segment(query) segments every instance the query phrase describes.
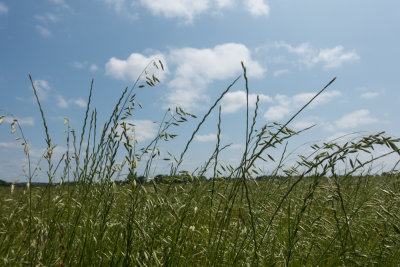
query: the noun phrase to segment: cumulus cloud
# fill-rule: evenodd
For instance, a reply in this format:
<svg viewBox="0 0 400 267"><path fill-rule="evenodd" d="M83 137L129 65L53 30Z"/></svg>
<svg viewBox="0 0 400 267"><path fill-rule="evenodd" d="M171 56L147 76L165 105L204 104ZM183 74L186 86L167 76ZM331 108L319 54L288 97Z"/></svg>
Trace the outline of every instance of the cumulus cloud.
<svg viewBox="0 0 400 267"><path fill-rule="evenodd" d="M324 68L336 68L342 66L344 63L349 62L356 61L360 59L359 55L354 51L344 52L344 47L340 45L332 48L321 49L317 49L313 48L310 44L304 43L296 47L282 41L275 43L275 48L284 48L290 53L297 55L300 63L310 67L320 63L322 64Z"/></svg>
<svg viewBox="0 0 400 267"><path fill-rule="evenodd" d="M194 1L190 0L139 0L135 1L129 0L102 0L107 4L112 7L115 11L128 17L137 18L138 14L136 9L139 5L147 9L155 16L161 16L171 20L176 18L184 21L185 24L192 24L196 16L207 13L220 13L225 9L238 7L248 12L255 17L269 15L270 7L264 0L247 0L243 1L239 0L198 0ZM134 6L136 10L132 10Z"/></svg>
<svg viewBox="0 0 400 267"><path fill-rule="evenodd" d="M268 16L270 11L270 7L266 4L264 0L245 0L245 2L244 3L246 8L252 15L257 16L264 16L262 15Z"/></svg>
<svg viewBox="0 0 400 267"><path fill-rule="evenodd" d="M212 142L217 140L217 135L215 134L207 134L205 135L196 135L195 137L195 141L202 142Z"/></svg>
<svg viewBox="0 0 400 267"><path fill-rule="evenodd" d="M252 58L250 50L245 45L236 43L229 43L218 45L213 48L199 49L190 47L172 50L168 57L169 62L177 66L174 77L168 84L171 90L167 96L168 106L178 105L186 109L194 109L199 108L201 102L207 99L206 89L208 84L216 80L224 80L238 75L242 70L240 61L243 61L247 68L249 77L261 78L266 71L257 61Z"/></svg>
<svg viewBox="0 0 400 267"><path fill-rule="evenodd" d="M234 113L241 108L247 107L246 106L246 92L244 91L237 91L233 92L228 92L224 97L222 101L222 112L227 113ZM257 94L249 94L249 107L255 107L255 105L257 98ZM259 99L260 103L263 102L272 102L272 98L268 96L263 94L259 94Z"/></svg>
<svg viewBox="0 0 400 267"><path fill-rule="evenodd" d="M4 15L8 13L9 9L4 3L0 2L0 15Z"/></svg>
<svg viewBox="0 0 400 267"><path fill-rule="evenodd" d="M274 97L274 99L278 104L268 108L268 109L264 115L265 119L270 120L280 120L287 116L291 114L304 105L313 97L314 97L316 93L301 93L291 97L284 95L279 94ZM319 105L325 104L330 102L335 98L341 95L341 92L334 90L336 91L325 92L318 96L309 106L309 108L313 108Z"/></svg>
<svg viewBox="0 0 400 267"><path fill-rule="evenodd" d="M377 97L381 94L380 92L370 91L368 92L366 92L360 95L361 98L366 99L372 99Z"/></svg>
<svg viewBox="0 0 400 267"><path fill-rule="evenodd" d="M273 76L276 77L280 76L281 75L289 72L289 70L287 69L279 69L281 70L274 71Z"/></svg>
<svg viewBox="0 0 400 267"><path fill-rule="evenodd" d="M49 91L51 91L51 88L49 84L46 80L36 80L33 82L39 98L42 102L43 101L47 100Z"/></svg>
<svg viewBox="0 0 400 267"><path fill-rule="evenodd" d="M139 142L147 141L150 140L154 139L158 131L158 125L152 121L150 120L125 120L123 121L127 123L128 133L127 131L128 136L134 135L135 139ZM118 127L118 132L122 133L122 127ZM135 125L133 126L135 127L130 126L129 124Z"/></svg>
<svg viewBox="0 0 400 267"><path fill-rule="evenodd" d="M167 18L173 18L177 17L179 18L183 18L187 20L187 22L192 22L195 15L205 12L209 7L209 0L198 0L194 1L190 0L174 0L170 1L162 0L141 0L141 4L147 8L155 15L161 15Z"/></svg>
<svg viewBox="0 0 400 267"><path fill-rule="evenodd" d="M33 117L15 118L9 117L5 117L4 120L4 122L12 124L10 123L14 122L14 119L17 119L20 125L22 126L24 125L33 126L35 121Z"/></svg>
<svg viewBox="0 0 400 267"><path fill-rule="evenodd" d="M228 43L209 48L200 49L189 47L175 49L171 49L166 55L160 53L149 56L137 53L133 53L126 59L120 59L113 57L105 64L106 75L117 79L129 81L135 81L140 74L152 59L160 59L164 62L165 72L152 68L161 81L169 72L165 62L173 69L173 75L168 84L169 89L165 96L165 108L178 105L187 110L193 110L201 108L204 103L208 101L207 87L212 81L231 79L242 72L241 61L246 65L247 71L249 77L261 78L266 71L257 61L252 58L251 52L245 45L236 43ZM265 100L265 96L260 96Z"/></svg>
<svg viewBox="0 0 400 267"><path fill-rule="evenodd" d="M370 115L370 111L365 109L361 109L345 115L335 122L335 126L340 129L350 129L355 128L361 125L365 125L372 124L379 122L380 121L376 118L375 118Z"/></svg>
<svg viewBox="0 0 400 267"><path fill-rule="evenodd" d="M38 31L43 37L47 37L51 35L51 31L47 28L40 25L36 25L35 27Z"/></svg>
<svg viewBox="0 0 400 267"><path fill-rule="evenodd" d="M133 53L126 59L120 59L113 57L106 63L105 67L106 75L110 76L117 79L128 81L135 81L146 67L152 60L161 60L164 64L166 61L164 55L160 54L156 54L148 56L143 55L138 53ZM162 71L157 72L156 77L162 80L167 72L166 63L164 65L166 71L162 72ZM154 72L155 71L153 67Z"/></svg>

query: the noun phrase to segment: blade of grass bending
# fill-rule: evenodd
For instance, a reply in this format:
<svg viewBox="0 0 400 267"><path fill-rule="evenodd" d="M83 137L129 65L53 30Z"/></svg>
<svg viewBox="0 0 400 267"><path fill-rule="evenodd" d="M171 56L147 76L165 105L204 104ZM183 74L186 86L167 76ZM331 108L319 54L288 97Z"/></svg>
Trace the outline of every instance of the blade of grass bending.
<svg viewBox="0 0 400 267"><path fill-rule="evenodd" d="M211 112L216 106L223 97L231 88L236 82L240 79L241 75L234 80L220 96L215 102L204 116L203 118L196 128L186 145L184 150L181 154L180 158L176 167L174 171L174 176L183 160L183 158L188 149L188 148L190 144L194 138L195 135L199 130L201 126L205 121L208 116L209 116Z"/></svg>
<svg viewBox="0 0 400 267"><path fill-rule="evenodd" d="M94 79L92 79L90 89L88 101L86 108L85 116L84 120L84 124L83 124L81 136L78 152L78 156L80 156L81 149L84 135L85 133L86 124L87 122L88 114L90 107L91 100L93 87Z"/></svg>
<svg viewBox="0 0 400 267"><path fill-rule="evenodd" d="M243 70L243 75L245 80L246 94L246 127L245 150L243 156L242 170L243 170L242 176L243 180L243 186L244 184L246 198L249 210L250 218L252 229L253 234L254 250L254 259L257 263L258 261L257 248L258 248L256 238L256 229L252 207L249 195L249 190L246 181L246 171L245 165L247 157L249 141L250 138L249 133L249 93L248 80L247 75L246 68L243 62L241 62L241 63ZM257 112L257 108L255 111L254 123L255 123ZM257 96L257 104L259 98ZM253 123L251 131L252 130L254 125Z"/></svg>

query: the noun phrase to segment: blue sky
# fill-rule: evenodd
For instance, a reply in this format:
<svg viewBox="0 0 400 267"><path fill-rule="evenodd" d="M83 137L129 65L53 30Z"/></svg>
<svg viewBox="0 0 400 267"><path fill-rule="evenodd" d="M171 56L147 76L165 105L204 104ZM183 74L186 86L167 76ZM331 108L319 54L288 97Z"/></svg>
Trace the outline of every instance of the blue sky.
<svg viewBox="0 0 400 267"><path fill-rule="evenodd" d="M333 77L338 77L334 84L308 109L289 126L298 130L315 123L316 127L291 141L289 146L293 149L307 142L317 142L353 132L373 133L384 130L390 135L397 136L400 130L398 112L400 98L398 78L400 74L400 30L399 1L328 1L306 0L297 1L281 0L102 0L72 1L62 0L12 1L0 0L0 114L12 114L18 118L28 139L34 163L39 160L46 143L39 110L33 99L33 94L28 77L30 73L37 86L49 127L53 143L58 144L58 157L65 150L64 117L70 118L73 129L81 129L91 81L94 77L94 91L93 102L99 112L99 121L103 122L110 114L123 89L131 85L144 67L154 58L162 59L167 71L157 73L162 83L154 88L145 87L137 91L137 100L145 106L131 118L137 126L136 133L141 145L145 145L154 137L158 126L153 121L160 122L166 109L177 105L201 117L225 88L242 72L240 61L247 66L250 89L250 106L253 110L256 95L260 95L259 126L273 121L284 122ZM243 149L245 130L245 107L244 80L240 79L222 101L222 144L234 144L221 155L222 162L238 163ZM18 178L24 180L21 165L26 161L20 141L15 141L16 134L10 135L11 116L7 116L0 127L0 179L12 181ZM218 115L215 111L210 119L198 133L184 163L184 168L191 169L202 164L213 151L216 140ZM181 135L174 144L161 144L162 151L179 155L198 121L194 119L174 131ZM164 173L167 169L161 161L153 173ZM279 155L283 147L272 153Z"/></svg>

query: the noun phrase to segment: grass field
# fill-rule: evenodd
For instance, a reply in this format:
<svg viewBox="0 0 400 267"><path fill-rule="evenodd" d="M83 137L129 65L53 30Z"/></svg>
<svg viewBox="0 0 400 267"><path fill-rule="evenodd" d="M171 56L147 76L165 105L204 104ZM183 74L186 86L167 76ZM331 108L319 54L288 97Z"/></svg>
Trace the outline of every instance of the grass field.
<svg viewBox="0 0 400 267"><path fill-rule="evenodd" d="M384 175L371 173L372 163L389 155L400 154L397 145L400 140L386 136L383 132L357 138L341 143L335 141L312 145L310 155L300 155L293 166L284 165L287 140L303 131L296 132L287 127L290 122L335 80L328 84L284 124L274 123L257 127L258 99L253 114L249 114L246 68L242 63L247 95L246 138L242 160L238 166L224 165L219 162L219 152L226 148L220 146L221 126L221 107L218 114L219 118L216 147L209 159L192 173L181 169L181 165L195 135L237 79L226 89L199 121L181 154L162 159L171 163L171 171L167 179L144 182L151 172L153 160L161 157L158 144L173 141L175 136L168 133L170 127L178 127L190 117L198 117L179 108L166 114L160 125L159 133L147 146L139 149L128 128L135 127L124 122L137 108L133 91L136 87L153 86L160 81L153 75L137 80L132 89L124 91L108 121L99 131L97 123L97 111L91 107L92 87L79 139L66 118L67 150L58 162L54 162L53 151L55 147L50 138L44 112L32 81L32 85L42 117L47 147L43 155L44 171L40 173L48 178L48 186L34 187L32 182L40 170L31 161L28 143L17 119L11 124L12 132L19 134L27 159L27 183L23 188L13 185L0 187L0 265L11 266L230 266L400 266L400 176L395 166ZM265 161L276 161L276 168L263 177L259 167ZM268 151L280 144L283 148L281 159L274 159ZM376 156L373 152L377 146L384 146L388 153ZM360 153L368 153L370 160L360 161ZM153 67L163 69L162 62L151 62ZM115 180L123 176L128 178L123 184ZM138 162L145 167L139 176ZM213 178L203 179L207 172Z"/></svg>
<svg viewBox="0 0 400 267"><path fill-rule="evenodd" d="M111 265L154 266L164 265L173 266L225 266L262 265L319 266L355 265L398 266L400 259L400 177L359 177L336 178L329 181L325 178L304 178L282 202L284 195L297 179L273 179L248 182L253 219L251 219L242 181L228 181L216 182L213 195L212 182L196 182L184 184L157 184L156 189L151 185L120 185L112 184L100 186L70 185L31 188L32 208L30 209L28 188L16 188L11 195L9 186L1 188L0 205L2 212L0 223L0 253L2 265L17 266L27 264L50 266L58 265L71 266L107 266Z"/></svg>

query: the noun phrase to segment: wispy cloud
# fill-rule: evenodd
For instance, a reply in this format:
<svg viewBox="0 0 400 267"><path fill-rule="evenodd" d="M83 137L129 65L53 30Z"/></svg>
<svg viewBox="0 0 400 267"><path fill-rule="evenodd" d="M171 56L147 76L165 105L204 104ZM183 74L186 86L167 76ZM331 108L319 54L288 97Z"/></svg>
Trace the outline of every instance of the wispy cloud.
<svg viewBox="0 0 400 267"><path fill-rule="evenodd" d="M287 69L282 69L274 71L273 76L276 77L280 76L281 75L289 72L289 70Z"/></svg>
<svg viewBox="0 0 400 267"><path fill-rule="evenodd" d="M382 94L380 93L382 92L372 91L368 91L370 92L366 92L360 95L360 98L365 99L372 99L377 97Z"/></svg>
<svg viewBox="0 0 400 267"><path fill-rule="evenodd" d="M52 90L49 84L46 80L35 80L34 83L35 88L38 94L38 96L41 101L46 101L48 97L49 92Z"/></svg>
<svg viewBox="0 0 400 267"><path fill-rule="evenodd" d="M67 108L72 104L76 105L82 108L86 107L87 103L82 98L72 99L67 100L62 96L61 95L57 95L56 97L58 102L57 101L57 106L61 108Z"/></svg>
<svg viewBox="0 0 400 267"><path fill-rule="evenodd" d="M0 142L0 148L19 148L22 146L19 143L15 142Z"/></svg>
<svg viewBox="0 0 400 267"><path fill-rule="evenodd" d="M40 25L36 25L35 27L38 31L43 37L49 37L51 35L51 31L47 28Z"/></svg>
<svg viewBox="0 0 400 267"><path fill-rule="evenodd" d="M99 69L97 65L95 64L91 64L89 68L90 71L97 71Z"/></svg>
<svg viewBox="0 0 400 267"><path fill-rule="evenodd" d="M332 48L319 49L313 48L309 43L304 43L296 47L289 44L285 42L281 41L282 42L276 42L275 45L276 48L282 48L286 49L289 53L297 55L301 64L311 67L317 64L321 63L324 68L336 68L342 66L344 63L349 62L356 61L360 59L359 55L354 51L344 52L344 47L340 45L336 46Z"/></svg>
<svg viewBox="0 0 400 267"><path fill-rule="evenodd" d="M195 137L195 141L200 142L212 142L217 140L217 135L215 134L207 134L205 135L196 135Z"/></svg>
<svg viewBox="0 0 400 267"><path fill-rule="evenodd" d="M58 16L52 13L45 13L47 14L39 15L35 15L34 18L39 21L43 23L56 22L59 20Z"/></svg>
<svg viewBox="0 0 400 267"><path fill-rule="evenodd" d="M5 15L7 14L9 10L8 6L1 2L0 3L0 15Z"/></svg>
<svg viewBox="0 0 400 267"><path fill-rule="evenodd" d="M266 4L264 0L246 0L244 1L246 9L253 15L256 16L268 16L270 12L270 8L268 4Z"/></svg>
<svg viewBox="0 0 400 267"><path fill-rule="evenodd" d="M63 9L70 10L72 10L70 6L67 4L66 4L64 0L49 0L49 2L54 4Z"/></svg>
<svg viewBox="0 0 400 267"><path fill-rule="evenodd" d="M57 96L56 97L58 101L57 106L61 108L66 108L70 105L68 103L63 96L59 95Z"/></svg>
<svg viewBox="0 0 400 267"><path fill-rule="evenodd" d="M97 65L92 63L92 64L86 61L76 61L72 63L72 66L77 69L87 69L91 71L97 71L99 69Z"/></svg>
<svg viewBox="0 0 400 267"><path fill-rule="evenodd" d="M376 118L370 115L370 111L366 109L361 109L345 115L335 122L335 126L340 129L351 129L359 127L357 126L372 124L377 123L380 121Z"/></svg>
<svg viewBox="0 0 400 267"><path fill-rule="evenodd" d="M22 126L24 125L33 126L35 122L34 118L32 117L26 117L18 118L20 117L15 118L9 117L5 117L3 122L10 123L14 122L14 119L17 119L19 124Z"/></svg>
<svg viewBox="0 0 400 267"><path fill-rule="evenodd" d="M71 102L76 105L82 108L86 107L87 105L86 101L81 98L76 98L78 99L72 99Z"/></svg>
<svg viewBox="0 0 400 267"><path fill-rule="evenodd" d="M160 16L169 19L177 19L184 22L186 24L192 24L196 16L207 13L210 14L220 14L226 9L231 9L237 7L246 11L256 17L269 15L270 7L264 0L198 0L194 1L188 0L140 0L136 1L126 0L102 0L107 4L114 9L117 13L122 14L130 18L136 19L139 15L137 9L138 6L142 6L151 12L155 16Z"/></svg>
<svg viewBox="0 0 400 267"><path fill-rule="evenodd" d="M274 99L278 104L268 108L268 109L264 115L264 118L268 120L280 120L289 115L308 102L311 98L315 96L315 93L301 93L295 95L291 97L284 95L279 94L274 97ZM341 96L341 91L336 91L325 92L320 95L310 104L309 108L313 108L319 105L325 104L330 102L335 98Z"/></svg>
<svg viewBox="0 0 400 267"><path fill-rule="evenodd" d="M198 0L194 1L186 0L172 0L168 1L168 5L164 0L140 0L141 4L148 9L155 15L159 15L163 16L167 18L182 18L188 23L192 22L195 16L208 10L210 6L210 0Z"/></svg>
<svg viewBox="0 0 400 267"><path fill-rule="evenodd" d="M240 109L246 107L247 102L246 98L246 94L245 91L236 91L234 92L228 92L224 97L222 101L222 111L225 113L234 113ZM257 98L257 94L249 94L249 107L255 107L255 105ZM263 102L272 102L272 98L268 96L263 94L258 94L260 103Z"/></svg>

